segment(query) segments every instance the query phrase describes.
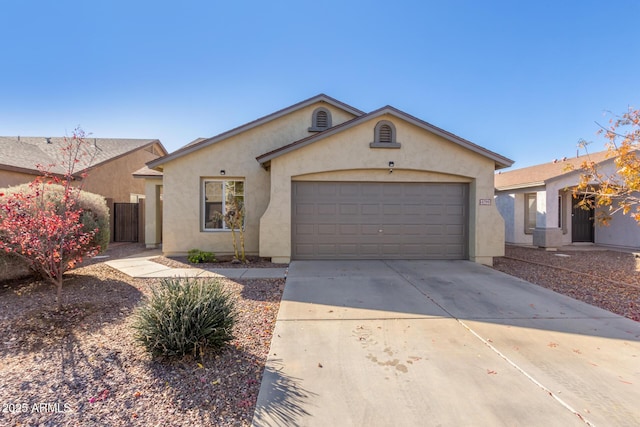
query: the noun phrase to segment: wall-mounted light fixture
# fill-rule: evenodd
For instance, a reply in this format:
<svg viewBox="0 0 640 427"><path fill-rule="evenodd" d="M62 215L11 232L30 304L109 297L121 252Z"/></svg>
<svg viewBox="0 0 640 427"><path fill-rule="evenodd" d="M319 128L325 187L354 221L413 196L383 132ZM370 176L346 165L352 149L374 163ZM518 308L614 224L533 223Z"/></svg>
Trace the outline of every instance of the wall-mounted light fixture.
<svg viewBox="0 0 640 427"><path fill-rule="evenodd" d="M224 170L220 170L219 174L223 176L226 175L226 171Z"/></svg>
<svg viewBox="0 0 640 427"><path fill-rule="evenodd" d="M392 174L393 173L393 169L395 165L394 161L390 161L388 162L389 170L389 174Z"/></svg>

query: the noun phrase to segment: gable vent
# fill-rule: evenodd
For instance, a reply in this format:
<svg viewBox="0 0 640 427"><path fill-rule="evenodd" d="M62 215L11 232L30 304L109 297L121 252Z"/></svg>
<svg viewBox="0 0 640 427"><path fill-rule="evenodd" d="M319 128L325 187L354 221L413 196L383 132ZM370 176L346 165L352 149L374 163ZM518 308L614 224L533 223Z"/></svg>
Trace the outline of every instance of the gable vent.
<svg viewBox="0 0 640 427"><path fill-rule="evenodd" d="M328 116L326 111L317 111L316 120L316 127L320 128L324 128L328 127Z"/></svg>
<svg viewBox="0 0 640 427"><path fill-rule="evenodd" d="M385 124L380 127L379 132L379 142L384 143L391 143L392 141L392 130L390 126Z"/></svg>

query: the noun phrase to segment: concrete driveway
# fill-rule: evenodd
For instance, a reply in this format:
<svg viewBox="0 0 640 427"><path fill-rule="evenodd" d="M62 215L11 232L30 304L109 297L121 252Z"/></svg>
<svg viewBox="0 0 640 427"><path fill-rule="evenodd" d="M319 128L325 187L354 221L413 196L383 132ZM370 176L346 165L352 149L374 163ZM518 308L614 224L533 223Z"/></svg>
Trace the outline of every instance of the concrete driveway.
<svg viewBox="0 0 640 427"><path fill-rule="evenodd" d="M640 324L483 266L465 261L298 261L291 264L253 421L254 426L582 426L640 426Z"/></svg>

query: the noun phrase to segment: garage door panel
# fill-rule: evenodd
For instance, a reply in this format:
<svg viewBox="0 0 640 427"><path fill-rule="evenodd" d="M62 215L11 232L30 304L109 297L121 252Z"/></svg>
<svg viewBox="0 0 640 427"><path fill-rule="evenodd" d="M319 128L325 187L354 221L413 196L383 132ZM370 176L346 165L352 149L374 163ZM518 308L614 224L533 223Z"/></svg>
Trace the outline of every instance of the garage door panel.
<svg viewBox="0 0 640 427"><path fill-rule="evenodd" d="M360 213L363 215L367 215L369 216L374 215L379 215L380 211L380 206L377 204L362 204L360 208Z"/></svg>
<svg viewBox="0 0 640 427"><path fill-rule="evenodd" d="M295 248L296 252L299 256L313 256L314 252L314 245L312 244L299 244L301 243L297 244Z"/></svg>
<svg viewBox="0 0 640 427"><path fill-rule="evenodd" d="M331 203L332 204L326 203L321 203L317 204L317 214L320 215L328 215L335 216L337 211L337 207L335 204Z"/></svg>
<svg viewBox="0 0 640 427"><path fill-rule="evenodd" d="M313 224L296 224L295 226L295 230L298 236L303 237L301 236L308 235L313 235L315 232L315 228Z"/></svg>
<svg viewBox="0 0 640 427"><path fill-rule="evenodd" d="M379 233L380 227L377 225L373 225L363 224L361 227L361 234L366 235L373 235L377 236L380 232Z"/></svg>
<svg viewBox="0 0 640 427"><path fill-rule="evenodd" d="M356 204L350 204L352 203L346 204L340 204L339 207L339 211L340 215L356 215L358 212L358 205Z"/></svg>
<svg viewBox="0 0 640 427"><path fill-rule="evenodd" d="M311 203L299 203L295 206L296 212L294 212L298 215L311 215L314 213L315 205Z"/></svg>
<svg viewBox="0 0 640 427"><path fill-rule="evenodd" d="M386 204L382 206L382 211L384 215L401 215L403 211L402 206L401 204Z"/></svg>
<svg viewBox="0 0 640 427"><path fill-rule="evenodd" d="M292 182L292 255L294 259L401 259L405 258L422 259L465 259L467 255L468 189L466 184L426 183L306 182Z"/></svg>
<svg viewBox="0 0 640 427"><path fill-rule="evenodd" d="M319 185L319 183L315 183L317 184L314 184L315 188L315 190L319 196L334 196L337 194L338 190L338 183L322 183L322 185Z"/></svg>
<svg viewBox="0 0 640 427"><path fill-rule="evenodd" d="M381 246L383 255L400 255L401 253L401 245L399 244L382 244Z"/></svg>
<svg viewBox="0 0 640 427"><path fill-rule="evenodd" d="M355 235L359 234L359 229L360 229L359 225L355 224L340 224L339 229L340 234L343 235Z"/></svg>
<svg viewBox="0 0 640 427"><path fill-rule="evenodd" d="M336 225L330 224L319 224L318 227L318 234L323 235L330 235L332 236L336 234Z"/></svg>

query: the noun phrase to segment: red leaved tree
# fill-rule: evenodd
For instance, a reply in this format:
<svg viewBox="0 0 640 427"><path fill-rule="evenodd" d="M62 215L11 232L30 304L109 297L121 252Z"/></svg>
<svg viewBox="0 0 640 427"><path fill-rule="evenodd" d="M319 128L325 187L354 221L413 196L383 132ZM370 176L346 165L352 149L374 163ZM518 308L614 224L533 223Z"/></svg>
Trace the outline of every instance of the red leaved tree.
<svg viewBox="0 0 640 427"><path fill-rule="evenodd" d="M82 260L84 256L92 256L98 253L100 248L92 243L93 237L98 230L84 230L81 220L82 210L78 205L82 182L76 184L75 170L83 157L89 157L88 161L83 158L82 164L92 164L93 158L83 131L79 128L73 131L72 137L65 137L61 148L63 157L61 164L63 171L60 175L49 172L54 165L49 165L47 169L38 164L43 176L35 179L29 186L29 190L11 194L0 194L0 249L14 254L26 262L32 270L57 287L57 308L61 309L61 298L64 273ZM61 196L52 196L53 192L47 190L53 184L63 185L64 190Z"/></svg>
<svg viewBox="0 0 640 427"><path fill-rule="evenodd" d="M607 140L607 158L613 159L613 171L607 172L601 164L590 160L588 155L586 160L582 163L580 181L574 192L575 197L581 199L579 205L587 207L599 206L608 208L599 212L598 219L606 225L613 214L619 211L626 215L630 215L640 226L640 110L635 110L630 108L624 115L611 118L608 128L602 127L598 133ZM585 150L588 143L581 140L581 145Z"/></svg>

